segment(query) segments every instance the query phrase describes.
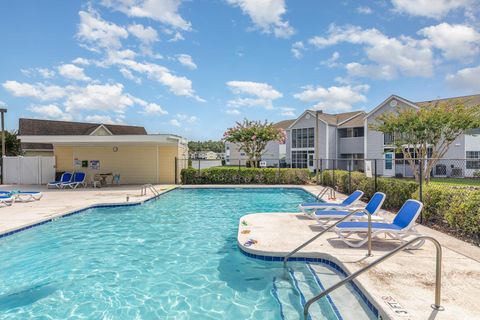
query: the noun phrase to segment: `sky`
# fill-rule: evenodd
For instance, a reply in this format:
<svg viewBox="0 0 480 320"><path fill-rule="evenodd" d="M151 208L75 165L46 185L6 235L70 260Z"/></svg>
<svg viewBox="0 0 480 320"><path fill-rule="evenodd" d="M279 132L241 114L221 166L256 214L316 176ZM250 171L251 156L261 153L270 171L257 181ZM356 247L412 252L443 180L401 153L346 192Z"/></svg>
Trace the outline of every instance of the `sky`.
<svg viewBox="0 0 480 320"><path fill-rule="evenodd" d="M0 1L0 105L7 108L6 125L9 130L18 129L18 118L23 117L106 123L118 123L144 126L149 133L176 133L192 140L220 139L225 130L244 118L275 122L296 117L308 108L332 113L372 109L393 93L413 101L420 101L480 93L480 0L375 0L371 1L337 0L106 0L87 1L43 0Z"/></svg>

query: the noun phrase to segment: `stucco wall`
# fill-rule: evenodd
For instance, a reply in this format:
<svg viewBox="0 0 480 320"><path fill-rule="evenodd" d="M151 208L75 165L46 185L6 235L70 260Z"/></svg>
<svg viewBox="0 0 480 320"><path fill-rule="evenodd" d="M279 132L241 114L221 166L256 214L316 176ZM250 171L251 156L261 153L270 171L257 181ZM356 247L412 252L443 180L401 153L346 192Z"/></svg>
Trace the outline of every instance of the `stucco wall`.
<svg viewBox="0 0 480 320"><path fill-rule="evenodd" d="M114 153L113 146L54 146L57 167L56 171L82 171L87 173L87 183L97 173L111 173L120 175L120 184L126 184L161 183L174 183L175 179L175 157L183 153L182 149L175 146L118 146L118 151ZM96 170L79 166L74 166L74 159L83 160L100 160L100 169Z"/></svg>

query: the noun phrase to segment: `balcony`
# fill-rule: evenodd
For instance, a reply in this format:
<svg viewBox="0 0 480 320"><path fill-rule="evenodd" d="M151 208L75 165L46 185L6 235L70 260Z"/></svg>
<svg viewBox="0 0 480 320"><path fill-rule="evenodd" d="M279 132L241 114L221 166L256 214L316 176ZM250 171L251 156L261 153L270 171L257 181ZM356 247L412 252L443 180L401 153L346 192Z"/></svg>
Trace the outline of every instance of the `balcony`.
<svg viewBox="0 0 480 320"><path fill-rule="evenodd" d="M344 138L340 138L339 144L339 148L340 154L355 154L364 153L364 137L348 137Z"/></svg>

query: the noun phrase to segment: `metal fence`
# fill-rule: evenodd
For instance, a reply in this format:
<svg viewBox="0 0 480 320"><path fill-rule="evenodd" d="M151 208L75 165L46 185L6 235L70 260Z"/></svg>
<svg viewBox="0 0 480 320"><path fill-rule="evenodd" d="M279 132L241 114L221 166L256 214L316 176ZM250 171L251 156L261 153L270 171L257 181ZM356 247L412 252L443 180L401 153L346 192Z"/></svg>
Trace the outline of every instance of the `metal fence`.
<svg viewBox="0 0 480 320"><path fill-rule="evenodd" d="M431 183L444 188L459 187L463 186L480 188L480 158L458 159L420 159L416 158L408 159L398 159L392 154L385 154L383 159L336 158L322 159L316 159L310 156L299 159L264 159L252 162L244 158L223 160L211 159L177 159L177 168L190 167L200 171L213 167L234 167L240 169L245 167L270 168L305 168L310 170L312 182L323 185L323 172L328 171L332 173L333 184L336 185L339 174L335 174L340 171L347 171L349 183L353 172L360 172L374 179L374 187L377 192L378 177L414 181L418 184L420 201L423 197L423 189L425 185ZM352 192L350 183L347 192Z"/></svg>

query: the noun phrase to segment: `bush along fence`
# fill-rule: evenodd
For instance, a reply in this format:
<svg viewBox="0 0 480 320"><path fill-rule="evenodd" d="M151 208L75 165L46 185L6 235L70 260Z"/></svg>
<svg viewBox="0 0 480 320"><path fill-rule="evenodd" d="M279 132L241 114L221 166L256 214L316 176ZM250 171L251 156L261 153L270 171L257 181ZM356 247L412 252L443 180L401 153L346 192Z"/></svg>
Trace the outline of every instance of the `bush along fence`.
<svg viewBox="0 0 480 320"><path fill-rule="evenodd" d="M359 189L365 192L364 200L368 200L377 191L384 192L387 196L384 207L388 209L398 209L408 198L414 198L424 202L424 209L419 223L439 226L452 232L473 238L477 238L476 242L480 244L480 192L480 158L456 159L397 159L393 158L375 159L314 159L306 153L306 157L293 157L292 161L281 159L265 159L255 163L256 168L249 168L246 160L206 160L202 159L188 160L188 167L180 171L182 184L316 184L333 187L339 192L347 194Z"/></svg>

